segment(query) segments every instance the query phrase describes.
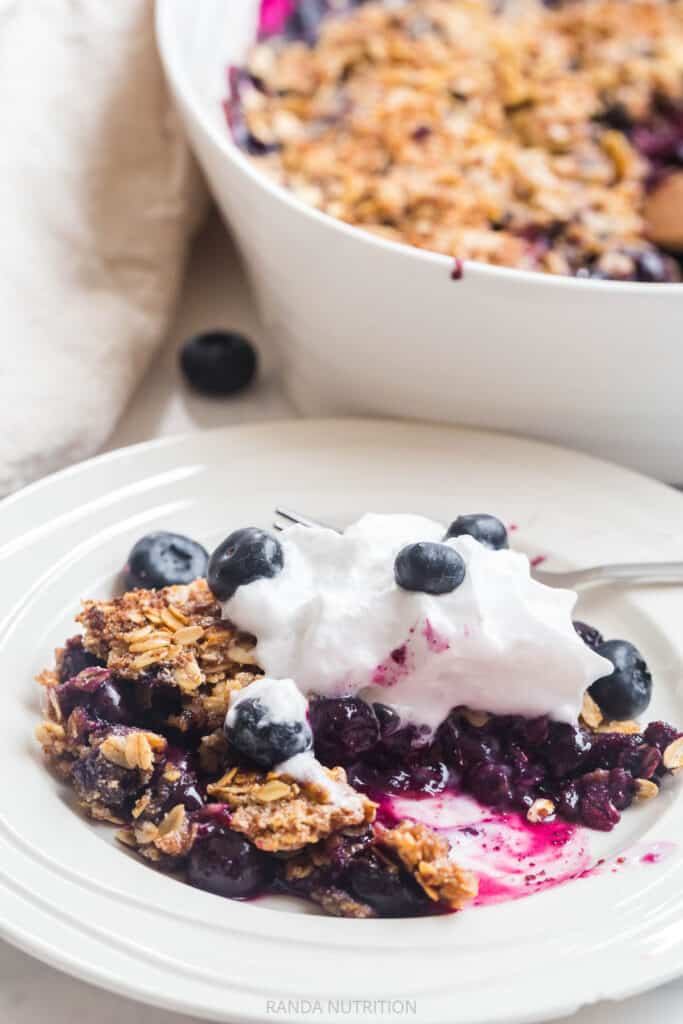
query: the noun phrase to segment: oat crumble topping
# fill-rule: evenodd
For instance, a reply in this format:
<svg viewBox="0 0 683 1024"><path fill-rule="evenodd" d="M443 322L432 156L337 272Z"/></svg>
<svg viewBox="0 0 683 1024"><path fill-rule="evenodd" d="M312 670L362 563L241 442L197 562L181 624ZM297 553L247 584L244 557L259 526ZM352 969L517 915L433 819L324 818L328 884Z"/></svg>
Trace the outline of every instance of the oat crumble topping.
<svg viewBox="0 0 683 1024"><path fill-rule="evenodd" d="M652 191L652 219L648 212L652 168L638 147L638 127L668 116L679 118L683 95L683 0L578 0L548 6L538 0L498 3L483 0L413 0L396 4L374 0L322 20L315 45L281 36L260 40L248 57L246 70L232 69L228 115L245 121L247 147L260 167L308 203L333 216L384 237L454 257L552 273L636 280L679 280L678 265L648 243L683 251L683 225L678 211L678 237L672 237L672 210ZM683 172L675 170L661 181L679 197L683 192Z"/></svg>
<svg viewBox="0 0 683 1024"><path fill-rule="evenodd" d="M232 828L243 833L260 849L276 852L298 850L344 828L370 823L374 819L375 805L366 797L361 797L355 805L342 806L330 801L328 794L313 785L299 783L277 772L259 773L243 771L233 768L219 780L206 788L209 795L230 807ZM350 797L356 793L346 782L346 775L343 768L327 769L330 778L347 789Z"/></svg>

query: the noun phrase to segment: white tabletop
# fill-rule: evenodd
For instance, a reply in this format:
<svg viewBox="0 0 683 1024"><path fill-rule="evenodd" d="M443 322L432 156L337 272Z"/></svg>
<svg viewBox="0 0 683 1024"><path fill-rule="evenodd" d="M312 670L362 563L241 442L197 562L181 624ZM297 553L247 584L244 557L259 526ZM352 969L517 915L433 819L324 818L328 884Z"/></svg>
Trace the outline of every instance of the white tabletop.
<svg viewBox="0 0 683 1024"><path fill-rule="evenodd" d="M108 446L114 448L161 436L254 420L293 416L292 408L279 390L276 365L261 336L246 285L232 249L217 219L212 220L197 241L175 323L167 342L145 378ZM0 1024L143 1024L193 1024L197 1019L148 1008L67 977L0 942ZM177 364L177 347L195 331L218 326L239 329L252 338L261 348L263 371L257 385L243 396L228 400L209 400L190 394L183 386ZM645 995L622 1002L597 1005L566 1019L574 1024L680 1024L683 989L683 979ZM573 985L575 980L568 976L567 985Z"/></svg>

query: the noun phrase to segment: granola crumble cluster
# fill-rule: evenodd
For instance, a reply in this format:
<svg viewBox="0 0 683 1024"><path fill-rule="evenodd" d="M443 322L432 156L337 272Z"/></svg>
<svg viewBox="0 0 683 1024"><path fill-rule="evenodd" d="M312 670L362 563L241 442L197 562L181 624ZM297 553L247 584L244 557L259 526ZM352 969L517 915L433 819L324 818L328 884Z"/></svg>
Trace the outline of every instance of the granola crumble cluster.
<svg viewBox="0 0 683 1024"><path fill-rule="evenodd" d="M245 687L261 675L252 653L255 640L221 619L221 610L203 579L191 584L154 591L136 590L109 601L86 601L77 620L85 631L56 652L56 666L38 676L45 693L45 719L36 731L49 766L72 787L81 808L92 818L119 825L118 840L161 869L185 872L189 881L225 895L251 895L254 878L277 890L293 892L316 903L328 914L366 918L394 911L371 900L359 900L347 882L349 870L380 872L399 893L409 893L401 911L412 914L459 909L476 895L476 879L448 859L448 844L420 825L418 833L380 826L375 820L376 804L348 784L343 767L324 769L334 784L335 799L319 782L296 780L285 772L246 769L228 748L222 728L231 691ZM244 867L244 879L228 879L230 891L212 884L212 874L226 844Z"/></svg>
<svg viewBox="0 0 683 1024"><path fill-rule="evenodd" d="M630 280L679 281L678 262L658 248L683 251L682 175L683 129L683 0L575 0L547 5L538 0L496 3L485 0L409 0L403 3L371 2L333 4L343 12L323 18L307 39L289 31L257 42L244 69L231 69L231 96L225 105L236 141L256 157L260 166L310 204L335 217L393 240L455 257L552 273Z"/></svg>

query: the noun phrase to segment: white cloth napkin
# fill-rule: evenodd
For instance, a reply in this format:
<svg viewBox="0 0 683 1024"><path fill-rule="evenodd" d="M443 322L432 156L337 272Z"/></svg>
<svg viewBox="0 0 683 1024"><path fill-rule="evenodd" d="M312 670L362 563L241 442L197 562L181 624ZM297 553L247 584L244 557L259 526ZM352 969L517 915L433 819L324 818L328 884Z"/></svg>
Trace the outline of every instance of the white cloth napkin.
<svg viewBox="0 0 683 1024"><path fill-rule="evenodd" d="M0 0L0 315L0 494L6 493L54 469L93 453L106 439L165 330L177 295L189 238L204 206L204 191L166 89L154 41L152 0Z"/></svg>

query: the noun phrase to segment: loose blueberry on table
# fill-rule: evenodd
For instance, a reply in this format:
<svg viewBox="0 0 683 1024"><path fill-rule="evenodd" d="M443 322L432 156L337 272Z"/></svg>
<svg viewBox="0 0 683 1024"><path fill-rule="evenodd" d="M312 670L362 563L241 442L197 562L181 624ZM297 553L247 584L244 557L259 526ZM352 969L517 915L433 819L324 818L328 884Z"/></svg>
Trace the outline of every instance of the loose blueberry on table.
<svg viewBox="0 0 683 1024"><path fill-rule="evenodd" d="M49 766L72 787L79 805L92 818L117 824L119 840L159 869L179 872L191 885L225 897L243 900L267 892L294 894L337 916L421 916L461 909L477 898L477 871L460 865L442 831L398 814L396 808L466 794L519 828L564 828L610 831L631 803L656 796L668 775L683 766L683 733L661 720L642 727L635 720L649 705L654 684L644 657L630 641L606 638L593 626L569 617L567 600L531 578L527 557L511 550L503 522L490 514L462 514L447 527L415 516L366 516L341 534L313 527L288 530L278 538L254 526L235 530L209 555L200 544L180 534L154 533L140 539L127 558L125 593L109 600L85 601L77 620L83 629L57 652L55 667L38 676L45 693L45 719L37 732ZM483 706L462 698L474 672ZM517 647L520 622L524 628L524 649Z"/></svg>
<svg viewBox="0 0 683 1024"><path fill-rule="evenodd" d="M180 366L191 387L201 393L214 396L228 396L242 391L250 385L256 373L258 360L256 352L250 341L237 332L216 330L196 335L185 343L180 352Z"/></svg>

